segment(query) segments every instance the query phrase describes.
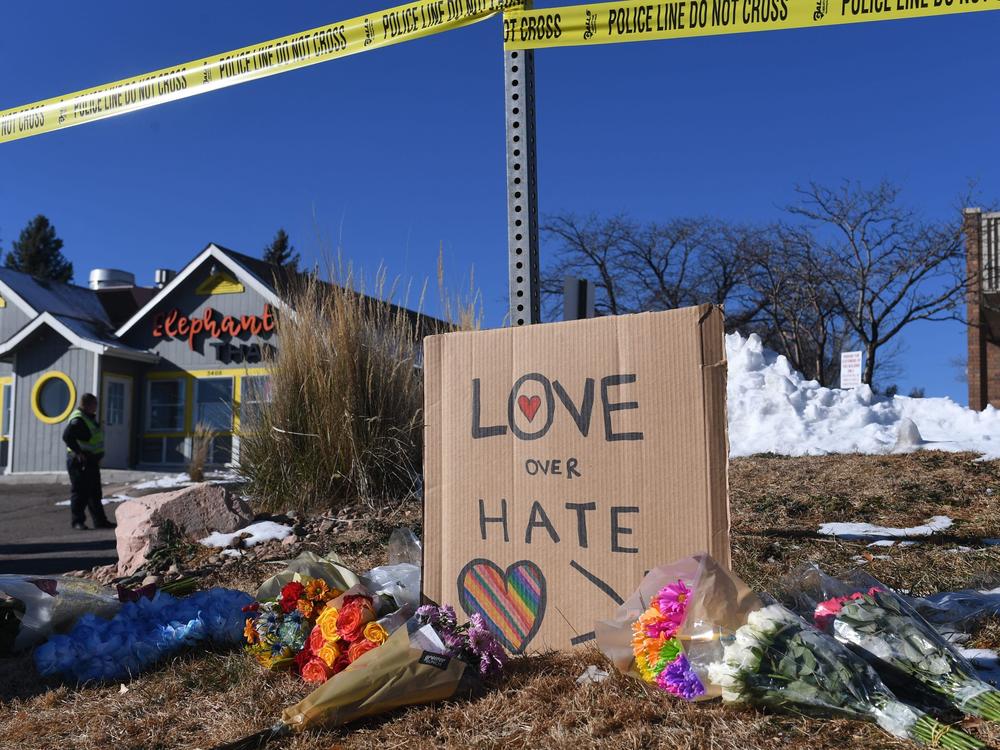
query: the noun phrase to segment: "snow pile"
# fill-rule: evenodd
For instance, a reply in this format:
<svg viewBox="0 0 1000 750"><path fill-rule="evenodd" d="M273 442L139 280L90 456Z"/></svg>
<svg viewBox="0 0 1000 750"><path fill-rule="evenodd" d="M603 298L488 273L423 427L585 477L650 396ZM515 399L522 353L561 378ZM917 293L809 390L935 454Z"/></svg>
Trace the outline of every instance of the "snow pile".
<svg viewBox="0 0 1000 750"><path fill-rule="evenodd" d="M878 539L883 540L901 538L924 537L930 536L936 532L950 528L954 522L948 516L933 516L922 525L902 528L877 526L867 523L839 522L823 523L818 530L818 534L834 536L842 539L853 540Z"/></svg>
<svg viewBox="0 0 1000 750"><path fill-rule="evenodd" d="M852 452L878 454L926 447L950 451L973 451L990 458L1000 458L1000 411L990 406L980 413L963 407L948 398L878 397L867 385L847 390L822 387L817 381L805 379L784 357L764 348L756 333L744 338L738 334L726 335L728 366L728 403L730 454L735 457L767 452L796 456Z"/></svg>
<svg viewBox="0 0 1000 750"><path fill-rule="evenodd" d="M266 541L283 539L292 533L292 527L271 521L261 521L249 525L235 532L227 534L219 532L215 532L198 541L203 545L209 547L225 548L230 546L238 537L244 537L242 546L251 547Z"/></svg>
<svg viewBox="0 0 1000 750"><path fill-rule="evenodd" d="M1000 657L995 650L987 649L975 649L959 648L959 652L970 661L977 671L980 678L1000 688Z"/></svg>

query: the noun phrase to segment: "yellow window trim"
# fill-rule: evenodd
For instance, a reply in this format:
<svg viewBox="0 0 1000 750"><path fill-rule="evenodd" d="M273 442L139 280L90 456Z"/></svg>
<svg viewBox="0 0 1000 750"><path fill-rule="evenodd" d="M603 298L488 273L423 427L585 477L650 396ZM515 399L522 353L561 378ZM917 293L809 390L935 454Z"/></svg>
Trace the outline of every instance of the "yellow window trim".
<svg viewBox="0 0 1000 750"><path fill-rule="evenodd" d="M270 374L272 368L260 367L250 368L204 369L189 370L157 371L146 373L146 379L170 379L190 377L198 378L205 377L236 377L248 375L265 375Z"/></svg>
<svg viewBox="0 0 1000 750"><path fill-rule="evenodd" d="M240 414L242 402L243 377L267 376L271 374L271 368L258 368L230 369L226 370L208 369L185 371L167 371L146 373L146 380L184 379L185 385L185 398L184 429L176 432L148 432L143 434L143 438L193 437L193 418L195 381L199 378L211 378L228 377L233 379L233 428L229 431L219 431L217 435L238 435L240 430Z"/></svg>
<svg viewBox="0 0 1000 750"><path fill-rule="evenodd" d="M243 293L245 290L244 286L233 276L224 272L219 272L208 277L196 288L195 293L204 296L209 296L217 294L232 294Z"/></svg>
<svg viewBox="0 0 1000 750"><path fill-rule="evenodd" d="M2 387L6 385L13 385L13 376L0 376L0 422L2 422L2 416L8 405L4 403ZM0 434L0 442L7 442L8 438L7 436Z"/></svg>
<svg viewBox="0 0 1000 750"><path fill-rule="evenodd" d="M33 386L30 403L33 412L37 419L46 424L57 424L65 420L72 412L76 404L76 390L74 384L67 374L57 371L50 371L39 378ZM67 385L70 397L66 409L60 414L54 417L49 417L42 413L38 406L38 397L44 384L53 379L60 379Z"/></svg>

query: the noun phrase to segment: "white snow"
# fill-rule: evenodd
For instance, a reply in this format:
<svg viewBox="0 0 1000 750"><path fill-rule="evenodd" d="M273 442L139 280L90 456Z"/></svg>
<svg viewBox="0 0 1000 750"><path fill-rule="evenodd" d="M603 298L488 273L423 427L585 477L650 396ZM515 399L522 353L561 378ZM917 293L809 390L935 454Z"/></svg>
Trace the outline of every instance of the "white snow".
<svg viewBox="0 0 1000 750"><path fill-rule="evenodd" d="M867 523L841 522L823 523L818 530L818 534L827 535L850 540L923 537L930 536L936 532L951 527L953 520L946 516L933 516L922 525L911 527L899 528L879 526Z"/></svg>
<svg viewBox="0 0 1000 750"><path fill-rule="evenodd" d="M980 677L996 686L1000 686L1000 656L996 651L989 649L971 649L959 648L960 653L968 659L976 669Z"/></svg>
<svg viewBox="0 0 1000 750"><path fill-rule="evenodd" d="M987 458L1000 458L1000 410L990 406L981 412L972 411L947 398L882 397L874 395L868 385L846 390L824 387L793 369L786 358L766 349L755 333L746 338L735 332L726 336L728 367L728 403L730 454L735 457L767 452L796 456L851 452L877 454L928 448L950 451L970 451L982 454Z"/></svg>
<svg viewBox="0 0 1000 750"><path fill-rule="evenodd" d="M153 489L162 489L179 488L187 485L191 483L190 475L181 472L180 474L166 475L132 485L133 488L138 490Z"/></svg>
<svg viewBox="0 0 1000 750"><path fill-rule="evenodd" d="M122 494L117 494L113 496L102 498L102 505L107 505L122 502L133 499L131 496ZM71 506L71 500L65 500L63 501L59 501L54 504L57 506Z"/></svg>
<svg viewBox="0 0 1000 750"><path fill-rule="evenodd" d="M158 477L132 485L134 489L140 490L151 489L175 489L187 486L194 483L188 473L177 473ZM237 472L231 471L220 471L206 472L205 481L210 483L217 482L231 481L238 478Z"/></svg>
<svg viewBox="0 0 1000 750"><path fill-rule="evenodd" d="M279 540L283 539L292 533L292 527L287 525L269 521L261 521L249 525L235 532L229 534L215 532L198 541L205 546L223 548L228 547L237 537L244 537L244 546L249 547L271 540Z"/></svg>

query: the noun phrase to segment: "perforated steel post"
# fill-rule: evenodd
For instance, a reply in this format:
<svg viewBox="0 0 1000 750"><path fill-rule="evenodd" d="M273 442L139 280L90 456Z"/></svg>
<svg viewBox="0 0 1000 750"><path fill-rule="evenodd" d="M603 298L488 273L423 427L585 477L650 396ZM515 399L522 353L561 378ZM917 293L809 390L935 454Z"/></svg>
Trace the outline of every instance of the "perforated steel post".
<svg viewBox="0 0 1000 750"><path fill-rule="evenodd" d="M533 50L505 52L505 93L507 169L510 318L512 326L540 323L540 304L535 122L535 78Z"/></svg>

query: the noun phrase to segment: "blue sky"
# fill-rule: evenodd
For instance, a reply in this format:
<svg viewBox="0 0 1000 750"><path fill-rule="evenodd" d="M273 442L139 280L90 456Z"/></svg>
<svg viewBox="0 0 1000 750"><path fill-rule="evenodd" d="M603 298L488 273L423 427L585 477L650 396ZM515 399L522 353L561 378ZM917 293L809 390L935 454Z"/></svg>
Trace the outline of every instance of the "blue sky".
<svg viewBox="0 0 1000 750"><path fill-rule="evenodd" d="M490 326L502 323L506 302L506 222L501 30L499 18L472 27L324 64L86 125L0 146L0 244L6 250L28 219L41 211L53 220L81 284L92 266L123 267L148 284L156 267L180 267L210 241L256 255L282 225L308 262L339 246L345 257L370 270L382 262L392 274L432 280L440 247L451 286L463 286L473 265ZM931 217L958 217L958 197L974 179L985 201L1000 193L991 142L1000 110L1000 98L990 94L1000 13L969 15L796 31L547 50L536 52L540 212L627 213L642 220L701 214L758 222L776 219L800 182L891 179L904 187L904 199ZM183 0L159 6L118 0L111 2L6 3L0 13L0 110L365 13L393 2L199 3ZM898 380L903 393L915 386L965 402L967 394L952 360L965 355L965 331L957 322L915 325L905 336ZM427 309L437 307L433 285Z"/></svg>

